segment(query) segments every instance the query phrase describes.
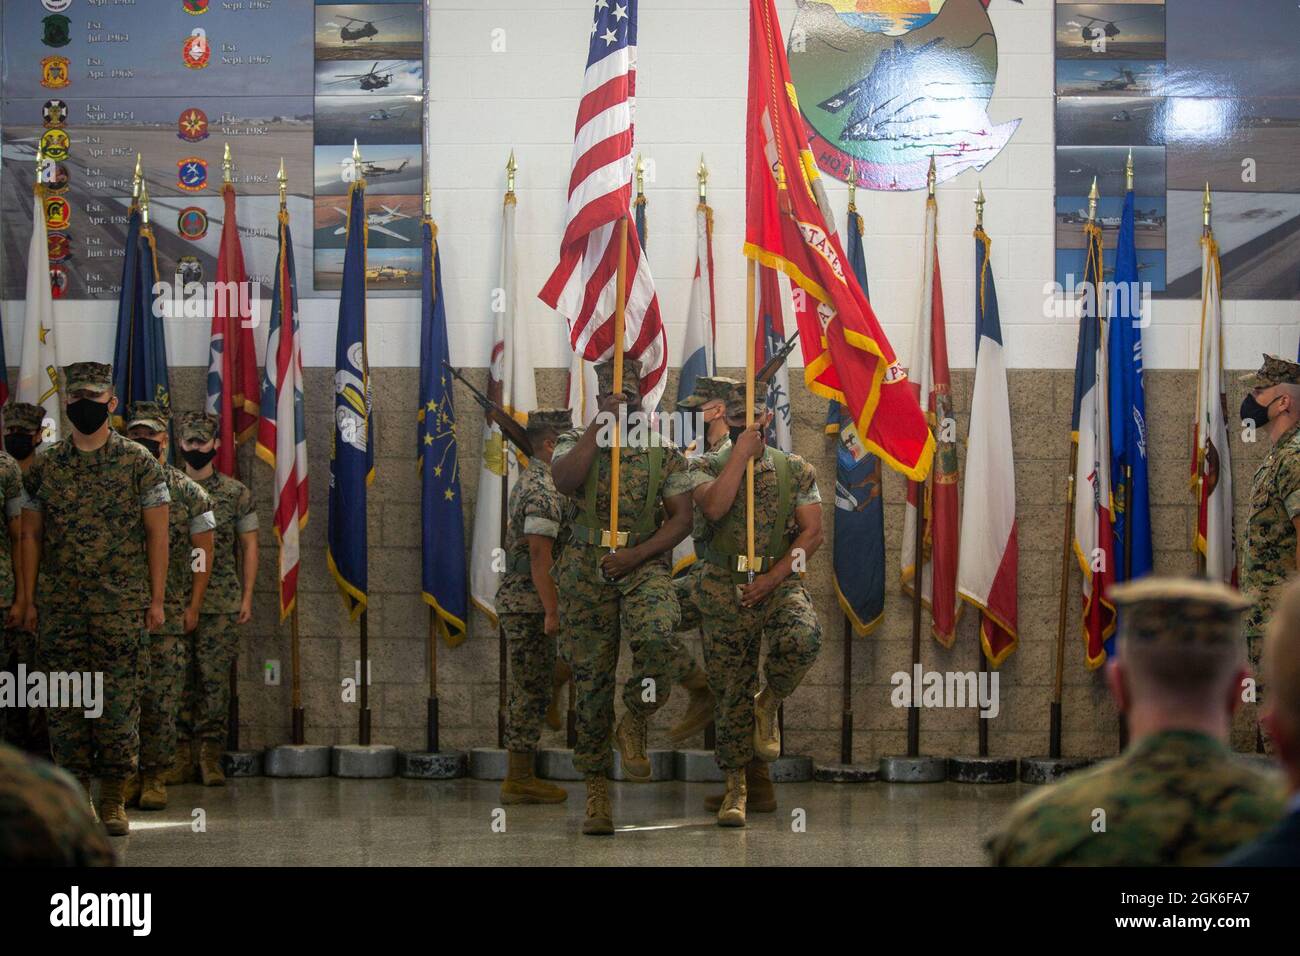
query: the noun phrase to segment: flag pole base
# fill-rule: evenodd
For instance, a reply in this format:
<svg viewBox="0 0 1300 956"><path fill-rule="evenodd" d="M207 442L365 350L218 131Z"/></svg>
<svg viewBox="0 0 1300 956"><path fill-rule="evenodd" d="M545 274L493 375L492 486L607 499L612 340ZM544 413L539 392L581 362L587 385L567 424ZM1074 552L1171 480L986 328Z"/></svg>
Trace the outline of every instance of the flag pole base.
<svg viewBox="0 0 1300 956"><path fill-rule="evenodd" d="M1013 757L973 756L948 757L947 766L947 779L954 782L973 784L1002 784L1013 783L1017 780L1018 760Z"/></svg>
<svg viewBox="0 0 1300 956"><path fill-rule="evenodd" d="M811 756L783 754L775 760L768 763L769 774L774 783L796 783L809 782L814 779L814 765Z"/></svg>
<svg viewBox="0 0 1300 956"><path fill-rule="evenodd" d="M221 763L224 774L227 778L243 777L258 777L263 775L263 753L259 751L233 750L224 752L221 758Z"/></svg>
<svg viewBox="0 0 1300 956"><path fill-rule="evenodd" d="M369 745L337 745L332 748L331 767L334 776L344 778L357 778L372 779L394 777L397 770L397 749L391 745L367 744Z"/></svg>
<svg viewBox="0 0 1300 956"><path fill-rule="evenodd" d="M676 751L674 755L674 771L676 779L687 782L706 782L710 783L725 782L725 775L717 764L714 752L710 750L689 749Z"/></svg>
<svg viewBox="0 0 1300 956"><path fill-rule="evenodd" d="M536 773L541 778L550 780L569 781L579 781L585 779L585 775L575 768L573 760L573 750L569 748L544 748L538 751L536 763Z"/></svg>
<svg viewBox="0 0 1300 956"><path fill-rule="evenodd" d="M474 779L495 781L504 780L507 776L509 753L503 748L473 748L469 754L469 776Z"/></svg>
<svg viewBox="0 0 1300 956"><path fill-rule="evenodd" d="M1055 782L1070 773L1088 766L1094 762L1091 758L1075 758L1038 756L1021 758L1020 763L1020 781L1031 784L1045 784Z"/></svg>
<svg viewBox="0 0 1300 956"><path fill-rule="evenodd" d="M813 772L813 779L818 782L833 783L866 783L878 781L880 777L880 767L878 762L870 764L849 764L841 763L837 764L815 765Z"/></svg>
<svg viewBox="0 0 1300 956"><path fill-rule="evenodd" d="M648 749L646 753L651 769L649 778L632 777L623 770L620 751L614 750L610 769L607 774L607 779L623 782L662 782L676 780L676 750Z"/></svg>
<svg viewBox="0 0 1300 956"><path fill-rule="evenodd" d="M883 781L895 783L929 783L945 781L947 774L947 762L944 758L928 756L884 756L880 762L880 774Z"/></svg>
<svg viewBox="0 0 1300 956"><path fill-rule="evenodd" d="M307 778L330 776L331 747L323 745L294 744L269 748L264 754L264 775L270 777Z"/></svg>
<svg viewBox="0 0 1300 956"><path fill-rule="evenodd" d="M303 707L297 707L292 710L292 738L294 745L305 745L305 713Z"/></svg>
<svg viewBox="0 0 1300 956"><path fill-rule="evenodd" d="M398 751L398 776L414 779L453 779L465 776L467 765L467 755L462 751L433 752L425 751Z"/></svg>

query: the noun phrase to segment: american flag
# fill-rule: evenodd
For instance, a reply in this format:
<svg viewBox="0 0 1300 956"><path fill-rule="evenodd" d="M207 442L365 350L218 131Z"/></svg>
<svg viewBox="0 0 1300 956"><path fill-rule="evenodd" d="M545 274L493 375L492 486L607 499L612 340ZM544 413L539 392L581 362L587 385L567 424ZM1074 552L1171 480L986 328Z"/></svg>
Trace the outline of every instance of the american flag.
<svg viewBox="0 0 1300 956"><path fill-rule="evenodd" d="M636 0L596 0L581 102L578 109L564 233L559 263L538 297L567 319L572 349L589 362L613 356L620 218L628 216L632 193L637 14ZM635 230L627 229L627 281L624 339L625 356L638 360L643 408L654 410L666 385L667 344L652 277Z"/></svg>

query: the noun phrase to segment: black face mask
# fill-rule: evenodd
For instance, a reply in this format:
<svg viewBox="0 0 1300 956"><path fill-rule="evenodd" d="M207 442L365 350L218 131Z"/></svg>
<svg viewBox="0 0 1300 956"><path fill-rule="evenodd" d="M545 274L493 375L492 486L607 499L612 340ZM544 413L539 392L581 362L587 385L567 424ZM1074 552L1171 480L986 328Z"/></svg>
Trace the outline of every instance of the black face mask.
<svg viewBox="0 0 1300 956"><path fill-rule="evenodd" d="M85 435L95 434L104 424L109 414L109 403L96 401L89 399L79 399L69 403L67 407L67 415L76 430Z"/></svg>
<svg viewBox="0 0 1300 956"><path fill-rule="evenodd" d="M214 457L216 453L216 448L207 451L203 451L196 449L183 449L182 454L187 464L197 471L205 468Z"/></svg>
<svg viewBox="0 0 1300 956"><path fill-rule="evenodd" d="M21 461L31 456L39 443L39 439L30 434L22 432L15 432L5 436L4 441L5 450L15 459Z"/></svg>
<svg viewBox="0 0 1300 956"><path fill-rule="evenodd" d="M1247 394L1243 400L1240 409L1240 417L1243 422L1251 422L1258 428L1263 428L1267 426L1269 419L1268 410L1274 402L1278 401L1283 396L1277 396L1267 405L1260 404L1252 394Z"/></svg>
<svg viewBox="0 0 1300 956"><path fill-rule="evenodd" d="M133 440L148 450L150 454L154 459L158 459L161 448L161 442L158 440L140 437Z"/></svg>

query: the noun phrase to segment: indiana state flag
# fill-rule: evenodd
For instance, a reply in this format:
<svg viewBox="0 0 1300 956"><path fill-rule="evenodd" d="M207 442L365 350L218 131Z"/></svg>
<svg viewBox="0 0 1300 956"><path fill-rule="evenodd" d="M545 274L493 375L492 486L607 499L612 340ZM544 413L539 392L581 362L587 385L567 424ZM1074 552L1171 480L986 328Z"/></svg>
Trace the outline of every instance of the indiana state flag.
<svg viewBox="0 0 1300 956"><path fill-rule="evenodd" d="M170 406L169 379L162 311L155 312L153 291L157 278L152 232L143 219L140 205L133 203L129 215L119 304L113 365L114 385L118 401L118 411L114 418L114 425L121 427L129 405L141 401L159 402Z"/></svg>
<svg viewBox="0 0 1300 956"><path fill-rule="evenodd" d="M1147 436L1142 356L1142 300L1135 241L1135 202L1133 190L1127 191L1118 238L1108 334L1110 385L1111 482L1116 513L1114 521L1115 581L1127 581L1150 574L1153 566L1151 516L1149 502Z"/></svg>
<svg viewBox="0 0 1300 956"><path fill-rule="evenodd" d="M367 217L364 204L364 180L358 180L350 187L348 225L337 327L334 417L331 451L327 561L353 621L366 610L368 597L367 548L367 487L374 474L373 446L369 434L372 410L366 347L366 247Z"/></svg>
<svg viewBox="0 0 1300 956"><path fill-rule="evenodd" d="M426 218L423 224L423 294L421 321L419 405L417 430L421 491L422 534L422 595L434 611L437 629L451 646L465 639L468 610L468 585L465 541L451 377L447 367L449 360L447 326L435 225Z"/></svg>

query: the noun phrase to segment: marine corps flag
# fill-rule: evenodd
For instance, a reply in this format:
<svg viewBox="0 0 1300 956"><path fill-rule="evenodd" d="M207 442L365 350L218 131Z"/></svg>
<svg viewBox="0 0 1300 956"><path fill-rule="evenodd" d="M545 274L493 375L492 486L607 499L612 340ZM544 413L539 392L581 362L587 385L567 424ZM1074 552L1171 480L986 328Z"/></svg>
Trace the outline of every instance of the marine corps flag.
<svg viewBox="0 0 1300 956"><path fill-rule="evenodd" d="M157 282L156 255L151 228L143 219L146 198L130 207L119 302L113 370L115 392L118 399L118 410L114 417L114 427L121 427L129 405L142 401L158 402L170 406L169 378L163 319L154 309L154 287Z"/></svg>
<svg viewBox="0 0 1300 956"><path fill-rule="evenodd" d="M224 215L217 267L217 288L213 304L205 410L220 419L220 443L214 463L217 470L226 475L236 475L236 447L256 435L258 424L259 381L252 327L251 300L243 291L248 281L236 219L236 198L233 186L227 182L223 188Z"/></svg>
<svg viewBox="0 0 1300 956"><path fill-rule="evenodd" d="M451 646L465 638L468 606L463 518L451 377L447 369L449 357L447 326L435 226L427 217L422 226L423 254L419 403L417 433L421 491L422 538L422 598L433 608L437 630Z"/></svg>
<svg viewBox="0 0 1300 956"><path fill-rule="evenodd" d="M909 379L937 439L930 483L909 482L903 535L901 580L904 592L910 594L920 567L922 600L931 610L933 637L948 648L955 639L957 608L957 571L959 552L958 460L951 384L946 343L946 324L937 243L937 204L932 194L927 200L920 307L914 333ZM916 555L916 520L924 521L923 555Z"/></svg>
<svg viewBox="0 0 1300 956"><path fill-rule="evenodd" d="M1192 484L1198 500L1198 511L1194 548L1204 559L1206 577L1235 587L1238 583L1234 515L1234 496L1222 361L1221 267L1218 246L1208 227L1201 241L1203 252L1202 282L1203 286L1201 334L1197 397L1197 418L1194 424L1194 454L1192 464Z"/></svg>
<svg viewBox="0 0 1300 956"><path fill-rule="evenodd" d="M927 476L935 446L916 398L865 295L846 272L844 252L815 196L816 164L808 148L773 0L751 0L750 55L747 131L747 222L744 255L781 271L817 302L817 308L800 317L805 383L816 394L846 403L866 450L877 451L887 464L916 481Z"/></svg>
<svg viewBox="0 0 1300 956"><path fill-rule="evenodd" d="M58 440L60 431L59 394L59 360L48 256L48 237L44 212L45 188L39 181L34 189L33 230L27 259L28 267L25 301L26 305L20 366L15 398L20 402L45 405L47 411L44 440L51 443Z"/></svg>
<svg viewBox="0 0 1300 956"><path fill-rule="evenodd" d="M368 605L367 537L367 487L374 474L374 458L370 430L372 410L366 346L366 250L367 216L364 203L364 180L358 180L350 186L347 232L338 315L334 385L334 425L331 447L327 561L353 621L358 619Z"/></svg>

